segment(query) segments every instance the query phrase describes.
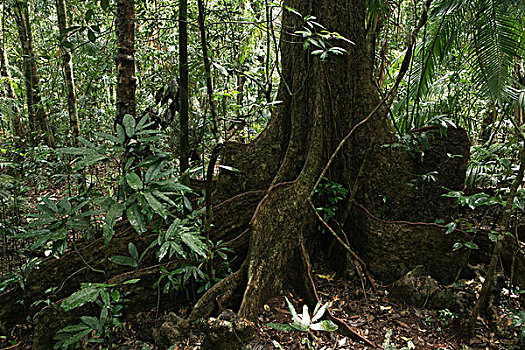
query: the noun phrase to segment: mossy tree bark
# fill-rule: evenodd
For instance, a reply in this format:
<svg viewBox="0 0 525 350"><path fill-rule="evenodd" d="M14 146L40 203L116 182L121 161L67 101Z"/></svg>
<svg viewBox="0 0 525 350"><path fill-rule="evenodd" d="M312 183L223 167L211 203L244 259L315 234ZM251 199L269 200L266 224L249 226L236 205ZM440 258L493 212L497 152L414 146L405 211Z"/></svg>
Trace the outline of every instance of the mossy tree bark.
<svg viewBox="0 0 525 350"><path fill-rule="evenodd" d="M136 88L135 65L134 55L135 51L135 15L134 0L117 0L117 14L115 24L116 24L117 42L118 47L116 56L117 76L117 107L116 124L121 124L125 115L128 114L134 117L136 116L136 105L135 96Z"/></svg>
<svg viewBox="0 0 525 350"><path fill-rule="evenodd" d="M354 43L335 41L331 45L343 47L349 53L343 56L329 55L325 62L311 54L311 49L305 50L295 31L301 30L305 24L302 18L290 11L284 11L281 47L283 73L278 98L282 102L267 128L254 143L247 145L232 145L224 152L223 163L234 166L241 171L235 174L221 174L223 183L231 182L237 188L226 186L220 188L226 193L232 194L269 188L257 208L250 225L250 245L247 259L239 272L245 278L233 277L238 283L246 283L245 288L234 287L244 291L239 314L251 319L255 318L263 302L273 296L279 295L284 287L294 287L310 300L313 296L308 279L309 253L314 242L331 241L328 236L320 236L316 229L315 217L308 204L308 196L324 166L342 138L380 102L372 84L372 72L365 44L365 1L344 1L326 0L318 2L291 0L284 3L304 15L312 15L330 31L336 31ZM387 126L378 116L359 129L329 173L330 179L348 185L356 175L373 135L379 134L377 142L386 142L390 137ZM222 293L223 286L219 285L208 293L195 308L194 317L203 311L203 304Z"/></svg>
<svg viewBox="0 0 525 350"><path fill-rule="evenodd" d="M310 257L314 257L333 240L329 235L318 232L316 218L308 202L309 195L328 160L342 139L380 103L373 81L370 55L367 51L364 17L366 2L362 0L336 0L309 1L289 0L284 3L304 16L284 9L281 39L282 69L281 84L277 99L282 102L265 131L250 145L228 144L223 153L222 162L240 169L238 173L221 173L217 194L218 201L243 192L266 190L266 194L256 209L249 226L250 242L246 260L238 272L213 288L197 303L191 317L207 316L210 312L212 303L219 298L224 306L238 307L241 316L254 320L266 300L282 293L285 288L292 288L313 304L314 295L310 278ZM415 207L428 203L430 195L412 190L406 185L411 179L408 174L424 174L430 170L443 167L443 178L439 186L446 182L446 170L456 167L459 175L453 182L460 183L468 155L468 139L463 131L453 131L459 144L450 144L453 151L441 149L426 162L413 161L408 154L381 146L393 142L393 135L384 115L386 111L379 109L378 113L356 130L326 174L329 179L351 189L366 157L365 176L360 177L355 205L344 228L379 278L391 280L407 272L417 264L424 264L443 280L450 280L457 270L449 267L464 264L463 257L450 251L456 237L446 237L442 228L426 224L411 224L400 220L434 220L436 214L446 213L451 204L440 199L441 192L433 197L435 210L414 212ZM303 29L305 15L315 16L318 23L352 41L332 41L331 45L344 48L348 53L342 56L329 54L325 62L304 48L302 38L294 32ZM448 160L446 153L460 154L459 160ZM436 143L447 144L436 132ZM388 198L389 205L382 205L381 198ZM383 244L392 246L387 250L379 249Z"/></svg>

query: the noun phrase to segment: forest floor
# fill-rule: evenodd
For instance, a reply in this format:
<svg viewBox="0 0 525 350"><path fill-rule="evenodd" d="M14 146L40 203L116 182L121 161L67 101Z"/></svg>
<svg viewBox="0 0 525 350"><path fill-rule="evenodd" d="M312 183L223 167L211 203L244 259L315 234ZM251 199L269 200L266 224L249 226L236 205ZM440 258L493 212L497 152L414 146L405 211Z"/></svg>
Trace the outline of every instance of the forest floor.
<svg viewBox="0 0 525 350"><path fill-rule="evenodd" d="M368 292L364 293L363 284L358 276L343 280L327 271L314 272L314 277L320 298L331 303L330 309L335 316L342 319L358 333L380 349L389 350L414 349L499 349L503 350L518 349L525 349L524 343L519 344L519 328L512 323L510 310L519 310L523 302L523 295L517 295L505 289L498 301L498 320L488 320L485 315L480 319L476 336L471 339L465 338L460 330L468 319L470 308L453 312L449 310L433 310L422 307L409 306L391 298L388 286L378 286L378 292L375 296ZM281 332L264 325L269 322L280 323L289 323L292 319L282 296L268 301L261 313L257 325L257 339L246 345L244 349L278 349L274 342L279 342L283 349L309 349L305 343L307 338L311 343L312 349L320 350L343 349L370 349L370 346L342 335L338 332ZM31 349L33 328L30 324L20 325L9 331L7 336L0 337L0 349ZM154 344L141 341L132 327L132 320L123 321L124 329L118 333L114 349L157 349ZM203 339L202 333L197 327L191 336L174 344L171 349L183 350L200 349ZM289 292L287 296L295 306L299 313L304 302ZM472 281L463 288L479 289L480 284ZM188 310L181 309L178 313L183 317ZM88 348L97 349L104 348L96 346ZM494 333L495 328L499 329L499 334ZM153 309L150 314L156 315Z"/></svg>
<svg viewBox="0 0 525 350"><path fill-rule="evenodd" d="M462 332L468 320L475 298L481 287L480 277L445 287L454 289L456 295L470 296L458 310L426 308L426 301L418 306L407 305L391 296L391 286L378 284L378 293L373 294L356 272L350 278L341 278L322 265L314 267L313 277L320 298L331 303L330 310L337 317L344 320L352 329L379 349L388 350L435 349L458 350L479 349L512 350L525 349L525 339L520 340L520 335L525 338L525 291L502 287L493 305L496 312L489 315L485 312L479 317L476 337L469 339ZM308 349L306 341L311 342L311 348L316 350L355 349L369 349L373 347L343 335L339 331L331 332L312 331L308 333L279 331L264 325L268 323L290 323L291 316L284 299L288 297L300 313L304 302L289 291L286 295L268 301L258 318L256 340L244 345L246 349L278 349L277 342L285 350ZM34 325L28 322L7 330L0 325L0 350L32 348ZM159 349L153 343L141 338L133 326L136 322L134 314L131 318L123 318L123 328L116 332L114 349ZM2 238L0 245L0 283L10 268L16 268L24 258L16 255L22 249ZM174 343L171 349L182 350L201 349L203 340L201 329L196 327L187 339ZM145 310L157 327L161 325L162 313L155 310ZM174 311L182 317L187 316L191 306ZM89 347L83 348L104 349L99 346ZM64 192L59 188L55 188L53 192ZM498 213L492 213L491 217L497 217ZM525 225L522 217L519 225Z"/></svg>

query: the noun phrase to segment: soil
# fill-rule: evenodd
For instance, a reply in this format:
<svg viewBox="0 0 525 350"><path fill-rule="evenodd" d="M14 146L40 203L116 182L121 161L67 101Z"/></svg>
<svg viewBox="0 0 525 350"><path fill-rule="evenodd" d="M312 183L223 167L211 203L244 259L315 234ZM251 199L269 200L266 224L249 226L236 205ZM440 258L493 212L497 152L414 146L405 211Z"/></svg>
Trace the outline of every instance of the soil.
<svg viewBox="0 0 525 350"><path fill-rule="evenodd" d="M480 319L476 337L469 339L463 336L462 327L468 316L474 301L472 297L480 288L480 283L473 280L461 284L446 286L464 299L457 310L439 309L427 309L424 304L419 307L407 305L391 296L390 286L378 286L378 293L373 295L369 289L363 289L363 281L356 274L350 278L343 279L320 267L314 270L314 277L320 299L331 303L330 309L334 316L341 318L360 335L381 349L391 350L414 346L413 349L499 349L504 350L525 348L519 344L519 329L511 323L510 313L504 310L523 310L523 297L504 288L497 304L497 318L485 316ZM258 318L257 329L258 338L245 346L246 349L277 349L273 343L277 342L285 349L308 349L302 340L308 338L315 350L342 349L371 349L371 346L343 335L339 332L327 332L313 331L309 333L295 332L282 332L265 326L266 323L291 323L291 317L284 300L284 295L290 299L300 313L304 301L296 298L293 292L288 291L280 297L268 300ZM135 320L124 320L124 329L117 334L115 349L160 349L152 343L148 343L138 339ZM12 329L7 336L0 337L0 349L31 349L33 328L30 324L22 324ZM191 334L173 345L172 349L185 350L202 349L203 336L198 325L191 330ZM181 316L187 316L190 308L182 308L176 311ZM155 319L156 312L152 309L149 314ZM501 330L499 335L494 332L495 327ZM101 347L90 347L95 350ZM157 315L159 322L161 317Z"/></svg>

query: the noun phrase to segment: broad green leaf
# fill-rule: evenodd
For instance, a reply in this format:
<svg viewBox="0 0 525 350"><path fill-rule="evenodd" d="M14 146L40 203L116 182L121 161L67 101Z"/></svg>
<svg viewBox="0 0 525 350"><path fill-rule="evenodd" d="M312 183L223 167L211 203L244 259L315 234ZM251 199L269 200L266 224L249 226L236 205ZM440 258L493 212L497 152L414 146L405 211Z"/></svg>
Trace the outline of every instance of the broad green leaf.
<svg viewBox="0 0 525 350"><path fill-rule="evenodd" d="M76 155L85 155L90 154L91 151L87 148L83 147L67 147L65 148L61 148L57 149L57 153L61 154Z"/></svg>
<svg viewBox="0 0 525 350"><path fill-rule="evenodd" d="M87 329L87 326L81 323L82 324L73 325L69 325L59 330L57 333L68 333L81 331Z"/></svg>
<svg viewBox="0 0 525 350"><path fill-rule="evenodd" d="M109 209L107 213L105 218L105 222L111 227L115 226L116 219L122 217L125 207L123 204L119 203L114 203Z"/></svg>
<svg viewBox="0 0 525 350"><path fill-rule="evenodd" d="M97 318L89 316L82 316L81 318L82 322L88 326L92 329L95 330L100 333L102 332L101 326Z"/></svg>
<svg viewBox="0 0 525 350"><path fill-rule="evenodd" d="M143 129L154 123L150 123L146 124L148 120L148 114L144 115L136 126L136 129L139 130Z"/></svg>
<svg viewBox="0 0 525 350"><path fill-rule="evenodd" d="M463 244L459 242L458 242L454 244L453 247L453 251L456 251L462 248L463 246Z"/></svg>
<svg viewBox="0 0 525 350"><path fill-rule="evenodd" d="M167 203L175 207L176 205L176 203L167 196L161 192L156 190L152 192L155 196Z"/></svg>
<svg viewBox="0 0 525 350"><path fill-rule="evenodd" d="M61 42L62 46L69 49L73 48L73 44L71 42L64 40L62 41Z"/></svg>
<svg viewBox="0 0 525 350"><path fill-rule="evenodd" d="M166 219L168 214L168 213L164 205L158 200L154 197L152 193L148 192L146 192L143 194L147 202L154 211L164 219Z"/></svg>
<svg viewBox="0 0 525 350"><path fill-rule="evenodd" d="M304 332L307 332L309 329L309 325L305 325L304 323L295 321L294 322L290 324L290 326L297 330Z"/></svg>
<svg viewBox="0 0 525 350"><path fill-rule="evenodd" d="M111 291L111 297L114 302L118 302L119 301L121 296L119 291L117 290L119 289L113 289L115 290Z"/></svg>
<svg viewBox="0 0 525 350"><path fill-rule="evenodd" d="M450 223L446 225L447 229L445 233L445 234L449 234L453 232L456 228L456 223L454 222L450 222Z"/></svg>
<svg viewBox="0 0 525 350"><path fill-rule="evenodd" d="M139 190L143 189L144 186L142 181L138 175L136 173L132 172L126 174L126 179L128 184L131 188L135 190Z"/></svg>
<svg viewBox="0 0 525 350"><path fill-rule="evenodd" d="M171 179L167 180L165 180L154 182L155 188L159 188L159 190L165 191L180 192L184 193L189 192L193 192L190 188Z"/></svg>
<svg viewBox="0 0 525 350"><path fill-rule="evenodd" d="M133 279L126 281L120 284L125 285L134 284L140 281L140 279Z"/></svg>
<svg viewBox="0 0 525 350"><path fill-rule="evenodd" d="M156 154L152 156L151 156L140 162L134 167L138 168L143 167L148 167L153 164L157 162L161 159L163 159L167 157L163 154Z"/></svg>
<svg viewBox="0 0 525 350"><path fill-rule="evenodd" d="M180 219L176 218L175 218L173 222L169 227L166 233L166 240L172 239L173 237L177 237L181 235L181 233L185 231L185 228L183 223Z"/></svg>
<svg viewBox="0 0 525 350"><path fill-rule="evenodd" d="M73 309L81 306L89 302L94 302L100 293L100 289L96 288L88 287L80 290L74 293L69 297L63 301L61 305L63 309L67 312Z"/></svg>
<svg viewBox="0 0 525 350"><path fill-rule="evenodd" d="M92 29L90 29L92 28L88 29L88 39L93 43L95 43L96 39L96 36Z"/></svg>
<svg viewBox="0 0 525 350"><path fill-rule="evenodd" d="M135 133L135 128L136 122L134 117L129 114L125 114L127 115L124 115L122 123L125 129L126 133L128 137L132 137Z"/></svg>
<svg viewBox="0 0 525 350"><path fill-rule="evenodd" d="M181 235L181 240L194 252L203 257L207 257L206 250L206 245L200 240L198 236L192 234L187 232L186 232Z"/></svg>
<svg viewBox="0 0 525 350"><path fill-rule="evenodd" d="M83 137L79 136L78 135L77 140L80 142L84 145L92 150L93 150L97 151L97 147L90 141Z"/></svg>
<svg viewBox="0 0 525 350"><path fill-rule="evenodd" d="M308 307L305 303L305 305L303 305L302 319L301 323L307 328L310 326L311 321L309 313Z"/></svg>
<svg viewBox="0 0 525 350"><path fill-rule="evenodd" d="M112 239L114 235L114 232L113 227L108 224L105 224L103 227L103 236L106 249L110 248L109 247L109 244Z"/></svg>
<svg viewBox="0 0 525 350"><path fill-rule="evenodd" d="M101 8L105 11L109 6L109 0L101 0L100 3Z"/></svg>
<svg viewBox="0 0 525 350"><path fill-rule="evenodd" d="M311 322L315 322L319 320L323 316L327 309L329 305L329 303L327 302L319 308L316 307L316 310L314 310L314 314L312 318ZM320 303L317 304L320 305Z"/></svg>
<svg viewBox="0 0 525 350"><path fill-rule="evenodd" d="M157 177L157 176L163 169L165 165L165 163L164 161L159 163L153 164L149 167L145 174L145 182L148 183Z"/></svg>
<svg viewBox="0 0 525 350"><path fill-rule="evenodd" d="M47 197L43 197L42 199L45 204L47 208L51 209L53 212L58 213L58 209L55 203L52 201Z"/></svg>
<svg viewBox="0 0 525 350"><path fill-rule="evenodd" d="M130 157L127 161L124 167L124 171L127 172L128 172L134 162L136 158L134 157Z"/></svg>
<svg viewBox="0 0 525 350"><path fill-rule="evenodd" d="M167 242L163 243L158 251L158 261L161 261L169 251L170 246L170 242Z"/></svg>
<svg viewBox="0 0 525 350"><path fill-rule="evenodd" d="M145 233L147 231L146 224L145 220L137 204L134 204L126 210L126 214L128 219L130 223L139 234Z"/></svg>
<svg viewBox="0 0 525 350"><path fill-rule="evenodd" d="M125 132L123 126L119 124L117 124L116 129L117 133L117 137L118 143L119 145L123 145L125 140Z"/></svg>
<svg viewBox="0 0 525 350"><path fill-rule="evenodd" d="M338 329L338 326L331 321L329 320L323 320L310 326L310 329L314 330L323 331L334 331Z"/></svg>
<svg viewBox="0 0 525 350"><path fill-rule="evenodd" d="M192 205L190 200L185 196L183 196L183 200L184 206L185 207L189 210L191 211L192 209Z"/></svg>
<svg viewBox="0 0 525 350"><path fill-rule="evenodd" d="M76 344L76 343L80 342L80 340L87 336L92 330L91 329L87 329L85 330L80 332L76 334L76 335L65 341L62 345L63 348L67 348L70 345Z"/></svg>
<svg viewBox="0 0 525 350"><path fill-rule="evenodd" d="M128 250L131 256L136 260L140 259L139 258L139 255L136 246L131 242L129 242L128 246Z"/></svg>
<svg viewBox="0 0 525 350"><path fill-rule="evenodd" d="M108 317L108 308L105 304L102 308L99 318L101 326L102 327L104 327L106 325ZM113 290L116 291L116 290L117 289Z"/></svg>
<svg viewBox="0 0 525 350"><path fill-rule="evenodd" d="M119 265L134 267L136 267L138 266L137 262L134 258L126 256L116 255L109 258L110 261Z"/></svg>
<svg viewBox="0 0 525 350"><path fill-rule="evenodd" d="M85 21L88 22L91 20L94 14L94 11L92 9L88 9L85 14Z"/></svg>
<svg viewBox="0 0 525 350"><path fill-rule="evenodd" d="M285 297L285 302L286 300L287 307L292 317L292 320L300 320L296 311L292 304L288 299L289 298Z"/></svg>
<svg viewBox="0 0 525 350"><path fill-rule="evenodd" d="M464 244L467 248L476 250L479 249L479 246L473 242L471 241L467 241L469 242L465 242Z"/></svg>
<svg viewBox="0 0 525 350"><path fill-rule="evenodd" d="M289 324L271 323L266 323L265 326L281 331L288 332L296 330L296 329Z"/></svg>
<svg viewBox="0 0 525 350"><path fill-rule="evenodd" d="M119 139L115 136L104 132L94 132L95 135L100 137L104 139L118 144L119 143Z"/></svg>
<svg viewBox="0 0 525 350"><path fill-rule="evenodd" d="M80 161L75 165L75 169L82 169L82 168L90 166L99 162L105 160L109 159L109 157L105 155L97 153L90 153L92 154L86 156Z"/></svg>
<svg viewBox="0 0 525 350"><path fill-rule="evenodd" d="M43 204L37 204L36 206L38 210L39 210L45 215L43 216L39 216L42 217L46 217L51 218L54 220L56 219L55 212L47 206ZM36 217L35 215L34 217Z"/></svg>
<svg viewBox="0 0 525 350"><path fill-rule="evenodd" d="M170 258L174 255L172 254L177 254L178 256L179 257L186 258L187 256L186 252L184 250L180 245L180 244L174 241L170 241Z"/></svg>

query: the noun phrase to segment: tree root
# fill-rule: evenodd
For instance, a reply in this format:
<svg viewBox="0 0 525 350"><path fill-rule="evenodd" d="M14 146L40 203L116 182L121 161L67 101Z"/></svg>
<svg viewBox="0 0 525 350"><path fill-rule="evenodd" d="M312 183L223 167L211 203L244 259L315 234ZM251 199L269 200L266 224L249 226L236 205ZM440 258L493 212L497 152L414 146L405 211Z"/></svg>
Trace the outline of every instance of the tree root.
<svg viewBox="0 0 525 350"><path fill-rule="evenodd" d="M213 286L200 298L191 311L189 318L190 321L194 321L201 318L206 318L214 314L222 312L226 308L235 308L240 304L240 300L246 281L246 268L244 263L239 270L219 282Z"/></svg>

